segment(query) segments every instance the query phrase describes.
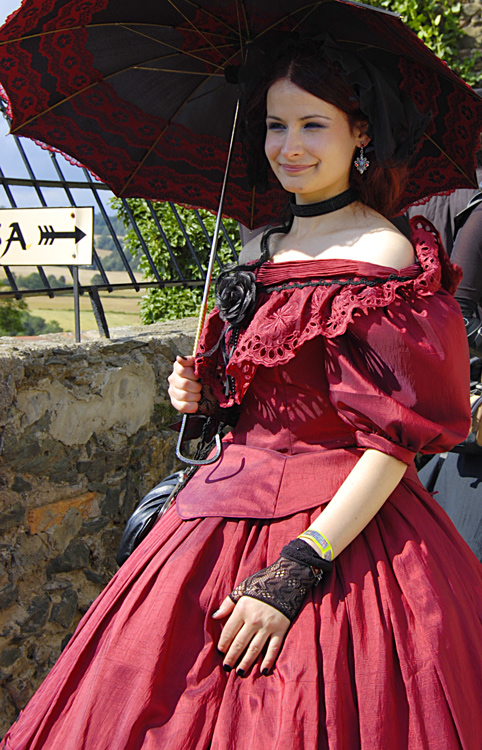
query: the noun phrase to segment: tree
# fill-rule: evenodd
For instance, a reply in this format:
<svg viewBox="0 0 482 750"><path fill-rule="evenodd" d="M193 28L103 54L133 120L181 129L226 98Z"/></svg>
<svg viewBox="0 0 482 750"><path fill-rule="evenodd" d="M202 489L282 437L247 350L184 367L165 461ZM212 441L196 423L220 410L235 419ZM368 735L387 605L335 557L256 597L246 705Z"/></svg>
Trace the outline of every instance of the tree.
<svg viewBox="0 0 482 750"><path fill-rule="evenodd" d="M22 321L22 315L27 307L25 301L8 298L0 298L0 336L16 336L19 332L23 330Z"/></svg>
<svg viewBox="0 0 482 750"><path fill-rule="evenodd" d="M23 335L34 336L49 333L61 332L63 330L56 320L48 322L40 316L34 316L27 312L23 312L21 320L23 330L16 335Z"/></svg>
<svg viewBox="0 0 482 750"><path fill-rule="evenodd" d="M120 255L115 247L109 254L102 258L102 265L105 271L125 271L125 267ZM138 270L140 258L134 258L127 250L126 256L130 267L134 270Z"/></svg>
<svg viewBox="0 0 482 750"><path fill-rule="evenodd" d="M48 323L41 317L31 315L28 311L26 302L23 299L19 300L11 298L0 297L0 336L35 335L58 332L63 330L56 321Z"/></svg>
<svg viewBox="0 0 482 750"><path fill-rule="evenodd" d="M462 57L460 53L461 42L463 38L467 36L460 25L462 14L462 3L450 0L364 0L367 4L385 9L400 14L403 20L436 55L442 59L470 85L476 85L479 76L473 71L477 56L475 52L467 57Z"/></svg>
<svg viewBox="0 0 482 750"><path fill-rule="evenodd" d="M44 289L44 284L38 272L33 272L25 276L17 276L13 274L19 288L32 290L39 289ZM47 276L50 287L57 288L67 287L67 283L65 278L63 275L58 278L51 274Z"/></svg>
<svg viewBox="0 0 482 750"><path fill-rule="evenodd" d="M202 279L201 275L174 213L177 212L190 242L196 253L203 268L207 265L211 243L206 237L194 211L178 206L173 211L169 203L153 203L154 209L182 273L188 279ZM198 314L203 288L164 287L150 289L143 298L141 305L141 318L143 323L148 324L161 320L174 319ZM170 281L180 280L168 250L145 201L141 199L129 199L128 204L160 276L163 280ZM116 208L126 227L125 246L133 256L139 259L139 266L147 280L156 280L136 233L130 223L128 214L121 200L113 199L112 203ZM240 250L240 240L237 222L231 219L225 219L224 225L238 254ZM199 215L204 224L207 234L212 237L215 225L215 216L206 210L199 210ZM218 255L223 265L234 260L232 252L224 240L219 249Z"/></svg>

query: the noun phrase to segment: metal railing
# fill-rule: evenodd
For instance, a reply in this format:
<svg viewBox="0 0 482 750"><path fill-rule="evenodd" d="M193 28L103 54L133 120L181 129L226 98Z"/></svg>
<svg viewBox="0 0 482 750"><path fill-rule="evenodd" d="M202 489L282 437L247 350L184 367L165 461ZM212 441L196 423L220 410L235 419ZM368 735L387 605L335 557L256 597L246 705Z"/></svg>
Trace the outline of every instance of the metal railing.
<svg viewBox="0 0 482 750"><path fill-rule="evenodd" d="M5 175L2 166L2 156L0 150L0 205L12 208L19 208L14 193L16 188L30 188L30 202L37 204L21 207L57 207L60 203L47 200L46 192L53 188L61 191L70 207L93 205L97 230L100 226L106 228L113 244L112 252L120 258L127 280L114 282L109 277L109 271L105 268L94 239L92 268L101 276L95 283L79 284L79 294L89 294L93 312L100 334L106 337L110 335L99 292L132 289L138 292L142 289L172 287L199 287L203 285L206 272L198 253L193 246L176 206L172 202L168 204L183 236L186 247L192 258L198 274L188 275L182 271L174 248L170 244L165 230L152 202L145 201L155 226L169 255L171 263L170 278L162 278L150 252L148 242L144 237L127 200L121 199L124 212L138 241L137 257L143 256L153 278L140 280L132 267L132 255L124 248L123 237L119 235L105 204L113 196L108 186L94 179L86 168L68 165L69 173L74 169L75 178L67 178L62 167L63 159L53 152L43 150L36 146L42 153L42 159L50 159L56 175L55 179L47 179L37 175L24 147L24 141L13 135L7 135L13 140L27 176L23 177ZM66 266L72 278L72 283L62 287L52 286L44 267L36 266L41 281L38 288L20 289L11 267L3 266L9 287L0 287L0 298L5 297L20 299L31 296L46 295L51 298L60 295L72 294L74 290L74 268ZM229 248L231 259L237 261L236 249L223 223L221 229L220 245ZM192 210L209 247L211 238L204 222L198 211ZM0 98L0 110L8 124L6 104ZM82 191L82 202L77 201L73 192ZM218 254L215 260L220 270L224 267Z"/></svg>

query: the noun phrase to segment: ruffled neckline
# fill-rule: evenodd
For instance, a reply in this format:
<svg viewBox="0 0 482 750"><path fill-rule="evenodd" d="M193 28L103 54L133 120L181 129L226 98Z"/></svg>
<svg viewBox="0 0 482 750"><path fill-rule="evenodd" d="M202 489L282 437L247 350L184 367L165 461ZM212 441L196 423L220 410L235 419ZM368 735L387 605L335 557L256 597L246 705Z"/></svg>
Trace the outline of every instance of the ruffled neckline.
<svg viewBox="0 0 482 750"><path fill-rule="evenodd" d="M319 335L331 339L344 334L356 314L363 314L372 309L389 306L397 297L408 300L435 294L442 288L453 294L461 277L461 270L452 264L442 247L438 233L424 217L414 217L410 223L417 262L400 270L363 261L332 259L296 261L268 262L256 269L258 300L254 315L245 329L234 333L221 320L216 310L211 314L201 338L197 357L196 370L201 379L212 388L221 404L227 406L241 401L259 364L270 367L286 364L305 342ZM229 361L225 370L220 352L221 348L230 352Z"/></svg>

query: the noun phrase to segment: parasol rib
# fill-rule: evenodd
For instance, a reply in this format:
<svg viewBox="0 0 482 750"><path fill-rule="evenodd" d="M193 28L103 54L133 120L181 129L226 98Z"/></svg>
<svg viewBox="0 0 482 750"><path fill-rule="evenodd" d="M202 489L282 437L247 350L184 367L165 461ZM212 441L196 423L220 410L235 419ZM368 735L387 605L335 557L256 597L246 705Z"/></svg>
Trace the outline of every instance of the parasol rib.
<svg viewBox="0 0 482 750"><path fill-rule="evenodd" d="M296 30L301 24L305 22L310 15L316 10L316 7L312 7L314 8L309 9L305 16L294 25L293 29Z"/></svg>
<svg viewBox="0 0 482 750"><path fill-rule="evenodd" d="M459 172L461 174L470 182L472 183L475 188L479 188L476 180L474 181L473 177L470 177L447 153L443 148L426 133L425 132L424 137L428 140L436 147Z"/></svg>
<svg viewBox="0 0 482 750"><path fill-rule="evenodd" d="M177 47L167 42L158 40L133 28L129 25L119 24L114 24L127 30L144 38L147 38L173 50L178 53L198 60L204 64L211 65L220 68L221 66L217 65L211 61L198 55L191 51L183 48ZM212 45L213 44L206 40L209 46L195 51L196 52L203 52L209 49L217 51L217 48ZM161 57L156 59L162 59ZM226 59L224 55L222 56Z"/></svg>
<svg viewBox="0 0 482 750"><path fill-rule="evenodd" d="M193 90L190 95L175 112L155 140L144 156L139 162L136 167L130 175L119 194L121 196L123 195L126 189L149 156L155 148L165 133L171 122L182 110L190 100L193 95L205 82L205 80L209 80L210 75Z"/></svg>
<svg viewBox="0 0 482 750"><path fill-rule="evenodd" d="M178 31L178 27L172 27L155 24L146 24L123 22L119 22L114 24L108 24L108 26L118 26L132 32L137 34L142 37L154 42L167 46L173 46L149 34L138 30L137 27L142 27L146 26L151 29L154 26L159 29L168 29ZM206 38L205 34L200 35L205 39L208 45L205 49L214 49L216 52L218 48ZM212 32L208 32L211 36L220 38L224 42L226 39L226 35L219 34ZM95 28L95 25L90 25L85 28ZM182 31L192 31L190 30L182 29ZM229 46L227 45L219 45L222 46Z"/></svg>
<svg viewBox="0 0 482 750"><path fill-rule="evenodd" d="M28 40L44 37L55 34L63 34L70 31L77 31L81 29L107 28L112 27L123 27L133 31L132 26L152 28L154 26L159 29L172 29L177 30L177 27L173 27L166 24L153 23L149 24L145 23L138 23L126 21L124 22L117 22L95 23L78 26L72 26L39 32L34 34L26 34L16 38L0 41L0 46L17 43ZM209 32L212 37L219 37L224 40L227 36L217 32ZM146 38L164 44L164 43L152 36L145 34Z"/></svg>
<svg viewBox="0 0 482 750"><path fill-rule="evenodd" d="M10 130L10 134L14 135L19 132L22 128L38 119L39 117L52 111L62 104L63 104L76 97L80 94L98 85L102 81L95 81L82 89L82 90L74 93L67 97L66 97L57 103L46 109L22 123L21 125L16 128Z"/></svg>
<svg viewBox="0 0 482 750"><path fill-rule="evenodd" d="M148 67L144 65L136 65L131 68L133 70L139 70L146 71L167 73L174 74L181 74L193 76L206 76L206 72L198 72L182 70L174 69L162 68ZM211 73L209 77L219 77L225 79L224 73Z"/></svg>
<svg viewBox="0 0 482 750"><path fill-rule="evenodd" d="M189 98L189 103L196 101L198 101L203 98L207 97L214 93L226 88L229 84L224 80L223 84L218 86L214 87L208 91L197 95L198 96L191 95ZM212 75L211 75L210 78L217 77Z"/></svg>
<svg viewBox="0 0 482 750"><path fill-rule="evenodd" d="M246 31L246 38L247 40L251 39L251 32L248 20L246 8L244 0L236 0L238 19L239 32L240 40L242 40L241 22L239 17L240 13L239 10L240 6L244 20Z"/></svg>
<svg viewBox="0 0 482 750"><path fill-rule="evenodd" d="M238 24L238 34L240 51L243 57L244 57L244 48L243 44L244 42L242 33L241 28L240 12L239 5L239 0L236 0L236 9Z"/></svg>
<svg viewBox="0 0 482 750"><path fill-rule="evenodd" d="M231 31L236 34L236 29L234 28L224 20L218 16L209 11L205 8L201 7L195 3L190 0L184 0L187 4L208 16L219 23L224 26Z"/></svg>
<svg viewBox="0 0 482 750"><path fill-rule="evenodd" d="M178 6L172 0L168 0L169 4L178 12L199 36L205 40L215 51L219 50L206 38L205 33L195 27L192 21L184 14L182 12Z"/></svg>
<svg viewBox="0 0 482 750"><path fill-rule="evenodd" d="M294 12L286 14L278 19L269 26L263 29L254 39L259 39L289 19L292 19L296 13L297 14L305 10L309 10L313 11L323 4L323 2L318 2L314 4L312 2L308 5L298 8Z"/></svg>

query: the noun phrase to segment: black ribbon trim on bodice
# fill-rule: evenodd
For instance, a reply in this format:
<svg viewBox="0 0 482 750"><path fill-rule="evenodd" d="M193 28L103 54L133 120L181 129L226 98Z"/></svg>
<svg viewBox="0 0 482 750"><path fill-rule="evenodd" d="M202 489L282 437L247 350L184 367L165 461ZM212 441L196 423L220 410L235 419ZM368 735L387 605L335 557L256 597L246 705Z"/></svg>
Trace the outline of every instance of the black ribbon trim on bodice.
<svg viewBox="0 0 482 750"><path fill-rule="evenodd" d="M406 282L414 279L414 276L400 276L396 274L391 274L386 277L371 279L363 278L336 279L328 280L324 279L312 280L304 282L291 281L278 285L266 285L258 284L259 291L267 293L275 292L292 289L300 289L308 287L314 287L321 286L326 287L335 286L366 286L370 287L381 286L387 282Z"/></svg>

